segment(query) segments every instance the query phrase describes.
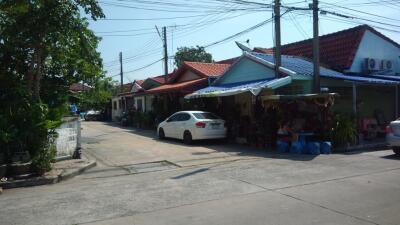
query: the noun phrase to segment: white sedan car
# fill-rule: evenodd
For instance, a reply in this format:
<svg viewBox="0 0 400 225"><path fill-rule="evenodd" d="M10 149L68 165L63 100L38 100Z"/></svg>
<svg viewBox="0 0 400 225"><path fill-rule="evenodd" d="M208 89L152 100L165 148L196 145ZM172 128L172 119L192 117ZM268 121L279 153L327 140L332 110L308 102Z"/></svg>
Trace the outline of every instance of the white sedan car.
<svg viewBox="0 0 400 225"><path fill-rule="evenodd" d="M225 121L220 118L214 114L209 112L199 111L181 111L172 115L164 121L159 124L157 129L159 138L162 139L166 137L180 139L184 141L184 143L189 144L194 140L207 139L214 139L225 138L226 134Z"/></svg>
<svg viewBox="0 0 400 225"><path fill-rule="evenodd" d="M389 146L392 147L393 151L397 154L400 155L400 119L398 119L396 120L391 122L386 128L386 140Z"/></svg>

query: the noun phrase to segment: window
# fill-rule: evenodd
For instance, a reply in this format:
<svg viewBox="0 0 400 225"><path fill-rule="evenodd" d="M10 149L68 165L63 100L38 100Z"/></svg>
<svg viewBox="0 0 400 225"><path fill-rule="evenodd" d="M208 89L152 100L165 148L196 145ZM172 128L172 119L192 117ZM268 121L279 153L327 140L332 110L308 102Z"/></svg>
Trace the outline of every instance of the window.
<svg viewBox="0 0 400 225"><path fill-rule="evenodd" d="M117 101L113 101L113 109L116 110L117 110Z"/></svg>
<svg viewBox="0 0 400 225"><path fill-rule="evenodd" d="M219 119L221 118L216 115L212 113L193 113L194 116L198 119Z"/></svg>
<svg viewBox="0 0 400 225"><path fill-rule="evenodd" d="M187 121L192 117L190 115L186 113L182 113L178 119L178 121Z"/></svg>
<svg viewBox="0 0 400 225"><path fill-rule="evenodd" d="M170 117L167 121L168 122L173 122L178 121L181 116L180 112L179 114L176 114Z"/></svg>
<svg viewBox="0 0 400 225"><path fill-rule="evenodd" d="M136 100L136 105L137 111L143 112L143 100L139 98L139 99Z"/></svg>

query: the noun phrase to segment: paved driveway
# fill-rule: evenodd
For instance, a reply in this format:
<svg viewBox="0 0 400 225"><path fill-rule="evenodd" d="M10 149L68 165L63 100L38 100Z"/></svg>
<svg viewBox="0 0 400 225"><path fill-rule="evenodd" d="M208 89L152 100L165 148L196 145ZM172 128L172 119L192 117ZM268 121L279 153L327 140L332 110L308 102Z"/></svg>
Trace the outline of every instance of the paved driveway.
<svg viewBox="0 0 400 225"><path fill-rule="evenodd" d="M388 150L364 153L321 155L317 157L267 153L252 149L204 142L192 148L181 145L174 141L160 142L153 139L153 133L138 134L130 130L99 123L85 123L83 133L85 144L84 154L92 155L103 161L100 165L73 179L53 185L6 190L0 197L0 225L16 224L65 225L80 224L107 225L111 224L122 225L130 224L139 225L210 225L266 225L308 225L312 224L369 225L373 224L392 225L400 225L400 158L395 156ZM155 160L168 160L175 163L157 164Z"/></svg>
<svg viewBox="0 0 400 225"><path fill-rule="evenodd" d="M183 144L182 141L170 139L166 140L158 140L155 131L149 130L137 130L130 128L121 127L113 123L89 122L82 122L84 136L82 140L83 142L83 147L91 156L96 157L102 164L110 166L118 166L127 165L165 160L180 166L185 166L196 165L241 159L250 159L258 157L263 157L266 151L238 145L228 144L221 140L209 140L199 141L190 146Z"/></svg>

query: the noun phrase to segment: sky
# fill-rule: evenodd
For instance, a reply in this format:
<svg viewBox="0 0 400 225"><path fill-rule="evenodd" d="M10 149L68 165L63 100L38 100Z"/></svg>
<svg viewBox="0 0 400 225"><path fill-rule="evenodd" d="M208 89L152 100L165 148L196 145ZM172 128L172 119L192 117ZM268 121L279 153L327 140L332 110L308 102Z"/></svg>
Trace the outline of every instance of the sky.
<svg viewBox="0 0 400 225"><path fill-rule="evenodd" d="M161 27L166 26L167 30L168 55L172 57L179 47L204 46L221 40L271 18L273 13L268 7L242 2L247 1L268 4L272 1L258 0L199 0L195 1L187 0L98 0L107 19L94 21L90 20L90 27L98 36L102 37L98 50L101 54L107 75L118 81L120 68L118 58L121 51L123 56L124 83L153 76L162 75L164 71L162 59L163 55L162 40L157 32L156 25L161 33ZM320 2L320 9L336 13L343 16L329 14L325 15L320 14L319 28L320 36L362 24L368 24L393 40L400 43L400 16L400 0L325 0ZM235 41L242 43L251 48L256 47L272 47L274 43L274 34L273 23L266 23L265 25L232 39L210 47L205 50L212 54L215 61L236 57L242 54L241 50L236 46ZM284 14L281 18L281 34L282 44L284 44L311 38L313 34L311 11L307 10L294 10ZM283 6L306 8L312 1L310 0L281 0ZM169 71L174 70L173 59L169 59ZM287 10L282 6L281 13ZM343 18L348 15L353 18Z"/></svg>

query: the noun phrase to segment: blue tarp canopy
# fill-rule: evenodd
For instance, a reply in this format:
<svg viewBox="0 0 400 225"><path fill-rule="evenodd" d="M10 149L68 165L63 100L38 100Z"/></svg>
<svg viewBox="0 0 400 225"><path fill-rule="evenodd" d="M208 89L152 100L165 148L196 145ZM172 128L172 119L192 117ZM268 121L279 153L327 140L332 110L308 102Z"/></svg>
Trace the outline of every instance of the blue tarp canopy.
<svg viewBox="0 0 400 225"><path fill-rule="evenodd" d="M217 86L211 86L197 91L191 94L185 96L186 99L207 97L230 96L246 92L250 92L254 95L258 95L263 89L275 89L286 85L291 83L293 79L289 76L285 76L287 77L268 79L260 80L248 82L244 82L228 84Z"/></svg>

